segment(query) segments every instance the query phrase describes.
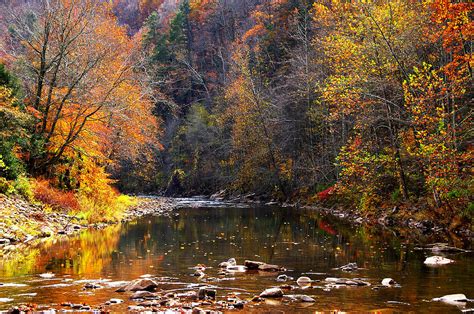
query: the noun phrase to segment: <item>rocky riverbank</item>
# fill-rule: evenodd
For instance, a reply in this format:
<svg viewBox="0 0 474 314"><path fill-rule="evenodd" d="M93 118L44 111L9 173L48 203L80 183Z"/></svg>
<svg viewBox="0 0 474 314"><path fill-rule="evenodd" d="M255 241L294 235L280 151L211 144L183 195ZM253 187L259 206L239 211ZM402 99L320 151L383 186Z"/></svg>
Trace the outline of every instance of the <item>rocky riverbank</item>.
<svg viewBox="0 0 474 314"><path fill-rule="evenodd" d="M53 210L42 204L30 202L20 197L0 194L0 256L5 257L11 252L19 251L23 247L42 240L52 238L56 236L63 236L72 235L88 228L95 228L100 229L117 222L98 223L90 224L73 213L57 210ZM173 200L168 198L150 197L136 197L136 205L131 206L123 215L122 221L127 221L141 216L155 214L166 214L172 211L174 204Z"/></svg>

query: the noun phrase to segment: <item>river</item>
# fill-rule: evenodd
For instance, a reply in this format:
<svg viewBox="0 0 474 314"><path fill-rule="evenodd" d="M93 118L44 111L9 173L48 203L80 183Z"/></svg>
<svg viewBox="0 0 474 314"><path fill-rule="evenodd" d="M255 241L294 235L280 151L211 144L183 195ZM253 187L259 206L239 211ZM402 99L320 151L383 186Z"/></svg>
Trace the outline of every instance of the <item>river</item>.
<svg viewBox="0 0 474 314"><path fill-rule="evenodd" d="M121 298L125 303L103 307L113 311L124 311L138 302L129 300L130 294L114 292L119 285L147 274L158 277L160 282L159 290L196 290L199 285L212 285L217 291L217 300L224 300L231 292L244 300L249 300L267 288L284 284L296 285L295 280L302 275L313 279L312 287L295 289L287 294L304 294L316 299L313 303L290 302L271 299L261 302L247 302L243 312L278 312L285 313L327 311L371 311L379 313L417 312L454 313L474 307L471 302L454 305L431 301L432 298L455 293L462 293L474 298L474 256L472 252L445 255L456 263L438 267L427 267L423 262L432 252L415 249L436 239L431 238L412 240L408 234L398 234L373 226L354 226L332 216L322 216L313 210L200 202L193 200L180 200L181 207L167 216L148 216L100 230L87 230L76 236L47 241L30 249L17 258L0 261L0 311L25 303L37 303L39 308L63 308L62 303L84 303L96 308L112 298ZM288 270L280 273L248 272L218 276L218 263L234 257L240 265L246 260L255 260L283 266ZM361 278L372 285L356 287L327 286L326 277ZM192 267L198 264L206 264L205 276L201 278L191 276L195 271ZM381 279L391 277L400 285L388 287L380 285ZM357 263L358 269L348 272L336 269L349 263ZM295 279L283 283L276 281L277 275L285 274ZM97 289L83 289L90 281L101 286ZM54 273L54 278L41 278L42 273Z"/></svg>

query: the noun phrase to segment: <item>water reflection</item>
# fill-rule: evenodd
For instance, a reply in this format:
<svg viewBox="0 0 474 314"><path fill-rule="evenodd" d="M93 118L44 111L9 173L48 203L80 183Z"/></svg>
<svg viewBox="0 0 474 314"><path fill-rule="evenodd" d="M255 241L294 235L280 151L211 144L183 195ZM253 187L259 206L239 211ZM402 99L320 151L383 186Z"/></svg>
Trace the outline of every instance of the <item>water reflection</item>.
<svg viewBox="0 0 474 314"><path fill-rule="evenodd" d="M355 228L332 217L322 217L313 211L277 208L194 208L179 210L173 217L148 217L122 225L113 226L103 230L91 230L71 239L45 243L30 249L25 257L5 259L0 262L0 282L23 283L28 286L0 287L0 298L14 298L13 302L4 304L4 308L24 301L48 304L66 302L86 302L93 305L100 304L111 298L119 297L112 286L92 292L82 290L84 279L131 280L148 273L160 276L178 277L180 282L195 283L199 280L189 275L193 272L188 268L200 263L214 267L222 261L234 256L241 263L246 259L260 260L289 268L288 275L295 277L305 274L316 280L321 280L327 277L364 277L376 286L382 278L391 277L401 284L403 288L381 288L376 290L371 287L345 288L331 290L317 289L296 292L314 296L317 300L316 304L306 305L305 310L372 310L391 309L416 311L433 309L437 311L457 311L456 307L425 301L445 294L456 293L467 293L474 291L472 253L450 256L456 260L455 264L440 268L428 268L423 263L426 252L413 250L413 245L406 235L394 236L392 232L368 226ZM275 284L275 274L241 274L236 279L219 283L220 287L228 289L245 289L244 296L251 296ZM333 268L355 261L362 269L354 273L345 273ZM48 281L40 280L36 275L46 271L56 273L56 278ZM267 304L264 309L291 311L287 306ZM218 273L216 268L209 270L210 276ZM37 293L28 297L19 295L26 293ZM396 302L410 303L405 305ZM438 239L424 239L430 241Z"/></svg>

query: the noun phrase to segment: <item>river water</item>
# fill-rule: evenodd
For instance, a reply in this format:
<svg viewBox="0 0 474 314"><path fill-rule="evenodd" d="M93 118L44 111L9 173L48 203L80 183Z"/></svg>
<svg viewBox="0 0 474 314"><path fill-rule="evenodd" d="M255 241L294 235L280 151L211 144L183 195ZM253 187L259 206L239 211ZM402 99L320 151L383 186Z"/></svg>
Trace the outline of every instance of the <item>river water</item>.
<svg viewBox="0 0 474 314"><path fill-rule="evenodd" d="M404 234L395 234L391 231L368 226L353 226L331 216L322 216L315 211L273 207L242 206L181 200L183 206L167 217L143 217L138 220L100 230L87 230L74 237L48 241L32 248L15 258L0 260L0 310L24 303L35 303L42 307L60 309L63 302L84 303L97 307L112 298L124 299L125 303L108 307L112 311L126 311L127 307L138 303L127 299L131 294L114 292L123 281L130 281L147 274L160 277L172 277L162 280L159 290L192 289L210 278L218 278L218 263L234 257L240 265L247 259L280 265L288 269L284 274L293 277L306 276L314 280L312 288L292 290L290 294L306 294L316 299L315 303L282 302L274 299L259 303L248 302L243 312L273 312L288 313L326 311L335 311L391 313L408 312L454 313L474 307L470 302L453 305L429 301L433 298L455 293L463 293L474 299L474 253L445 254L457 262L440 267L427 267L422 263L431 252L415 248L432 241L441 239L430 238L422 239L427 243L415 243L410 237L410 231ZM233 291L243 299L249 299L267 288L280 285L274 273L238 273L207 283L216 287L218 300ZM326 277L364 278L372 286L327 288L324 281ZM196 264L207 265L206 277L200 279L191 275ZM336 268L355 261L360 269L352 272L345 272ZM387 277L393 278L401 286L381 287L380 281ZM93 290L83 289L84 285L91 281L97 281L103 288ZM42 278L38 275L47 272L55 273L54 278ZM467 244L456 242L458 246Z"/></svg>

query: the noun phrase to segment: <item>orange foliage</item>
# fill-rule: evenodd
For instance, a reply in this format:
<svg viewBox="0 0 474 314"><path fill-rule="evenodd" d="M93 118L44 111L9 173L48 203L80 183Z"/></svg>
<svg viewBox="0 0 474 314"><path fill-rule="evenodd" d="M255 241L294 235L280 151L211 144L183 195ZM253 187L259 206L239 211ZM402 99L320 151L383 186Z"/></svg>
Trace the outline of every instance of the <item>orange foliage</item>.
<svg viewBox="0 0 474 314"><path fill-rule="evenodd" d="M49 205L53 207L53 208L71 210L79 210L79 204L73 192L67 192L56 189L50 186L49 181L45 180L38 180L34 187L34 195L37 200Z"/></svg>

